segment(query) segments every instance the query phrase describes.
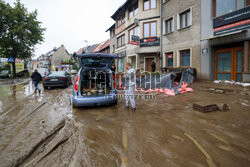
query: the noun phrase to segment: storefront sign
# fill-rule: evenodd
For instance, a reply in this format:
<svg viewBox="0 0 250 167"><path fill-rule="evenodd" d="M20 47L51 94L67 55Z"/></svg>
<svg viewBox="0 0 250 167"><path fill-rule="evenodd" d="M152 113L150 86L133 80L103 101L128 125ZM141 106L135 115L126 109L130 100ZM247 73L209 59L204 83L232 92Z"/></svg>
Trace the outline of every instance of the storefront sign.
<svg viewBox="0 0 250 167"><path fill-rule="evenodd" d="M139 36L132 35L131 39L132 37L132 39L130 40L135 41L139 42L140 40Z"/></svg>
<svg viewBox="0 0 250 167"><path fill-rule="evenodd" d="M139 37L139 36L132 35L130 43L132 45L139 45L140 38Z"/></svg>
<svg viewBox="0 0 250 167"><path fill-rule="evenodd" d="M219 35L229 33L236 31L242 30L250 28L250 19L246 19L248 20L245 20L234 23L220 27L214 29L214 35Z"/></svg>
<svg viewBox="0 0 250 167"><path fill-rule="evenodd" d="M123 51L121 52L114 54L119 57L126 57L126 51Z"/></svg>
<svg viewBox="0 0 250 167"><path fill-rule="evenodd" d="M159 46L160 44L160 38L156 37L152 38L146 38L140 39L140 47L144 47L155 46Z"/></svg>
<svg viewBox="0 0 250 167"><path fill-rule="evenodd" d="M249 26L250 10L250 6L247 7L230 13L216 18L213 20L214 34L215 35L219 35L236 31L246 29L248 29L250 25Z"/></svg>

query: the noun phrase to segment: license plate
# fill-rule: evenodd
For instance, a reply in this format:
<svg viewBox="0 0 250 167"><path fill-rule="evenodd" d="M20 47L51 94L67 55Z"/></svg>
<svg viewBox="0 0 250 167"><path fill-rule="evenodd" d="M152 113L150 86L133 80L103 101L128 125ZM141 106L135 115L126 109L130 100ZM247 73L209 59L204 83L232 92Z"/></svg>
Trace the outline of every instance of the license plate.
<svg viewBox="0 0 250 167"><path fill-rule="evenodd" d="M50 79L50 81L58 81L58 79Z"/></svg>

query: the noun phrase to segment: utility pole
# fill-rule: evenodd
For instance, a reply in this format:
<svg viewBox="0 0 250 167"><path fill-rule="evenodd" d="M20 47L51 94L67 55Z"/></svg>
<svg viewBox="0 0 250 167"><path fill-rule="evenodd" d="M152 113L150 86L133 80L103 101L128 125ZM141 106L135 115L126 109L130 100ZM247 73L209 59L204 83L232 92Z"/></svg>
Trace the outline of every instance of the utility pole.
<svg viewBox="0 0 250 167"><path fill-rule="evenodd" d="M163 0L160 0L160 21L161 25L160 29L161 27L160 36L160 71L162 69L162 65L163 51L163 43L162 45L163 37Z"/></svg>

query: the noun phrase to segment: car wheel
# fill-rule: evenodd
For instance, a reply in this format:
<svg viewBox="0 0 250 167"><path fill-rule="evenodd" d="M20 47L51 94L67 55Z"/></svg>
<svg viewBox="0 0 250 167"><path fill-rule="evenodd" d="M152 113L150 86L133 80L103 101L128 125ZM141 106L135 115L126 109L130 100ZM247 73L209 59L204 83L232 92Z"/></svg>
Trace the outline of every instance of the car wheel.
<svg viewBox="0 0 250 167"><path fill-rule="evenodd" d="M48 87L46 86L43 87L45 88L43 89L48 90Z"/></svg>

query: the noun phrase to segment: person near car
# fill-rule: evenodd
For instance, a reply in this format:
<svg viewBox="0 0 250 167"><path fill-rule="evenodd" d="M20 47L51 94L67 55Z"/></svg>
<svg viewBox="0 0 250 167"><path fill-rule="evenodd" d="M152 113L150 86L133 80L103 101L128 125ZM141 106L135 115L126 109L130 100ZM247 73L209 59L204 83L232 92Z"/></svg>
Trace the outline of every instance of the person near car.
<svg viewBox="0 0 250 167"><path fill-rule="evenodd" d="M42 81L42 77L40 73L39 73L37 69L36 68L32 74L31 78L34 84L35 88L35 94L38 90L39 94L41 91L38 87L39 82Z"/></svg>
<svg viewBox="0 0 250 167"><path fill-rule="evenodd" d="M127 62L125 65L125 66L127 70L127 71L124 77L125 81L125 96L126 102L126 106L128 109L130 104L131 104L132 110L136 110L136 106L135 102L134 93L135 89L136 81L135 69L132 66L130 62Z"/></svg>
<svg viewBox="0 0 250 167"><path fill-rule="evenodd" d="M116 66L113 64L110 69L111 69L112 73L114 74L116 71Z"/></svg>
<svg viewBox="0 0 250 167"><path fill-rule="evenodd" d="M156 68L156 64L154 60L152 60L151 68L152 72L155 72Z"/></svg>

